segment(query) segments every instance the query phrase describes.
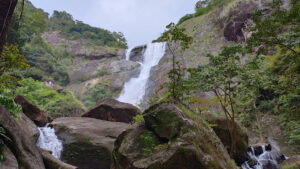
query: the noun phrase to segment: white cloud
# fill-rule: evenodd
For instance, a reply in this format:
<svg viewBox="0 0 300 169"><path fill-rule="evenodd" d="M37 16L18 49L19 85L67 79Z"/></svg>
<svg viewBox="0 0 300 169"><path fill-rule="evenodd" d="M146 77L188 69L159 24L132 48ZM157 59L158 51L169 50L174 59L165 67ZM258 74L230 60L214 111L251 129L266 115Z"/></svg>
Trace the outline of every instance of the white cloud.
<svg viewBox="0 0 300 169"><path fill-rule="evenodd" d="M134 46L151 42L151 41L159 36L164 30L165 26L171 22L177 22L179 18L188 13L194 12L194 5L198 0L84 0L86 1L78 0L32 0L36 6L44 9L49 12L56 10L64 10L72 14L75 19L81 20L91 25L107 29L113 31L124 32L130 46Z"/></svg>

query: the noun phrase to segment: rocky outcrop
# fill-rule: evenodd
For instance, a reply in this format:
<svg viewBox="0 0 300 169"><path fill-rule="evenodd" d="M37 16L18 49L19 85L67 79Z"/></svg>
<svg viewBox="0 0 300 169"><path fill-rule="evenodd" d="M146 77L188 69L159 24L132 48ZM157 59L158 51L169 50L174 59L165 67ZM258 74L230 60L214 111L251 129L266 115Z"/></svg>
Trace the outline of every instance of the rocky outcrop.
<svg viewBox="0 0 300 169"><path fill-rule="evenodd" d="M300 167L300 155L296 155L298 156L294 156L290 157L282 163L280 169L299 169Z"/></svg>
<svg viewBox="0 0 300 169"><path fill-rule="evenodd" d="M45 169L44 164L42 158L38 149L31 139L29 137L23 130L15 121L15 120L11 118L9 113L5 110L5 108L0 105L0 122L1 126L6 132L6 136L0 134L0 139L2 139L5 144L11 151L18 160L18 164L20 169Z"/></svg>
<svg viewBox="0 0 300 169"><path fill-rule="evenodd" d="M253 12L257 9L257 5L253 2L252 1L246 2L242 2L242 1L237 4L236 8L231 10L229 14L229 19L226 24L224 31L224 37L229 41L233 41L238 43L242 43L245 42L246 38L243 31L245 31L242 29L246 28L246 26L249 21L252 17ZM242 9L244 10L239 10Z"/></svg>
<svg viewBox="0 0 300 169"><path fill-rule="evenodd" d="M102 100L82 116L83 117L95 118L97 119L115 122L121 122L128 123L132 122L134 117L139 114L141 114L140 110L136 107L130 104L120 102L114 99L107 98Z"/></svg>
<svg viewBox="0 0 300 169"><path fill-rule="evenodd" d="M138 62L143 63L144 57L143 59L143 55L147 47L147 45L141 45L143 46L138 46L132 49L130 55L129 60L136 62Z"/></svg>
<svg viewBox="0 0 300 169"><path fill-rule="evenodd" d="M236 129L236 150L234 154L233 153L233 158L236 162L239 166L240 165L249 159L247 158L248 142L248 136L246 132L241 129L239 125L235 123ZM228 128L228 120L224 119L213 119L208 121L212 124L213 124L212 128L220 139L223 144L229 153L230 153L232 141L230 136L230 132ZM231 123L230 121L229 126Z"/></svg>
<svg viewBox="0 0 300 169"><path fill-rule="evenodd" d="M38 139L40 134L38 129L36 125L23 113L20 113L20 116L18 120L17 118L17 122L20 126L25 132L33 141L35 143Z"/></svg>
<svg viewBox="0 0 300 169"><path fill-rule="evenodd" d="M117 137L130 126L124 123L104 121L96 119L88 118L81 118L75 117L73 118L59 118L54 120L51 124L55 129L57 135L59 139L63 141L64 148L61 156L61 160L69 164L76 166L81 169L109 169L111 160L111 152L113 149L114 143Z"/></svg>
<svg viewBox="0 0 300 169"><path fill-rule="evenodd" d="M220 141L212 130L207 125L204 121L199 121L199 123L192 120L182 111L174 105L167 103L163 103L153 106L144 112L145 125L135 126L120 135L116 141L113 153L112 169L196 169L202 168L217 169L235 169L236 167L232 164L228 154Z"/></svg>
<svg viewBox="0 0 300 169"><path fill-rule="evenodd" d="M30 102L24 97L20 95L18 95L17 97L16 95L15 102L18 104L22 106L22 110L24 114L28 117L38 126L44 126L52 120L51 117L41 110L36 106Z"/></svg>

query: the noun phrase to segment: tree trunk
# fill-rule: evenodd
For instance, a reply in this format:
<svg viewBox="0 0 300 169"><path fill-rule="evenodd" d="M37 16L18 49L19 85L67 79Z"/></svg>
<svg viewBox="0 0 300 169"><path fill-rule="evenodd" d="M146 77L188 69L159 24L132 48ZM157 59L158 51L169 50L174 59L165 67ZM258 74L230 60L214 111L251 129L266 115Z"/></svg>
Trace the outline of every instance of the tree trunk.
<svg viewBox="0 0 300 169"><path fill-rule="evenodd" d="M5 109L4 107L0 105L0 126L4 128L5 129L7 138L3 137L2 138L0 134L0 138L4 141L5 145L10 149L17 159L19 166L20 169L45 169L42 157L38 149L31 139L29 137L10 115Z"/></svg>
<svg viewBox="0 0 300 169"><path fill-rule="evenodd" d="M0 0L0 57L1 59L3 47L6 41L7 31L8 33L8 27L12 16L15 8L17 4L18 0Z"/></svg>

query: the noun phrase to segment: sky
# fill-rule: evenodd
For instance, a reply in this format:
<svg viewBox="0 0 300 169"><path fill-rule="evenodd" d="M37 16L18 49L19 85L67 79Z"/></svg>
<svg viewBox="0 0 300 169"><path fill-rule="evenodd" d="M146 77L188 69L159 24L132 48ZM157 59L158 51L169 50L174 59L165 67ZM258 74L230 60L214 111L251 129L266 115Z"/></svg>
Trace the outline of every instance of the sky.
<svg viewBox="0 0 300 169"><path fill-rule="evenodd" d="M73 15L74 19L82 21L90 25L106 29L111 31L122 32L125 36L128 42L129 47L132 47L149 43L150 42L160 36L165 30L165 26L172 22L176 23L181 17L189 13L193 13L195 5L198 0L30 0L36 7L44 9L48 13L52 14L54 10L65 11Z"/></svg>

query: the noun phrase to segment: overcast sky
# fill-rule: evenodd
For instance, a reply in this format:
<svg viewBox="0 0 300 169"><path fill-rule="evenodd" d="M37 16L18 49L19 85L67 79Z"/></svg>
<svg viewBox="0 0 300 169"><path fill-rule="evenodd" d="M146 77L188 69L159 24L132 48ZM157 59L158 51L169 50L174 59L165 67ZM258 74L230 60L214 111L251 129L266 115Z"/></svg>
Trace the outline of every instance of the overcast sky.
<svg viewBox="0 0 300 169"><path fill-rule="evenodd" d="M171 22L176 22L183 16L188 13L193 13L195 4L196 4L197 0L30 0L36 7L44 9L48 13L52 14L53 10L66 11L73 15L74 19L82 21L91 25L110 30L124 33L130 47L148 43L157 38L165 30L165 26Z"/></svg>

